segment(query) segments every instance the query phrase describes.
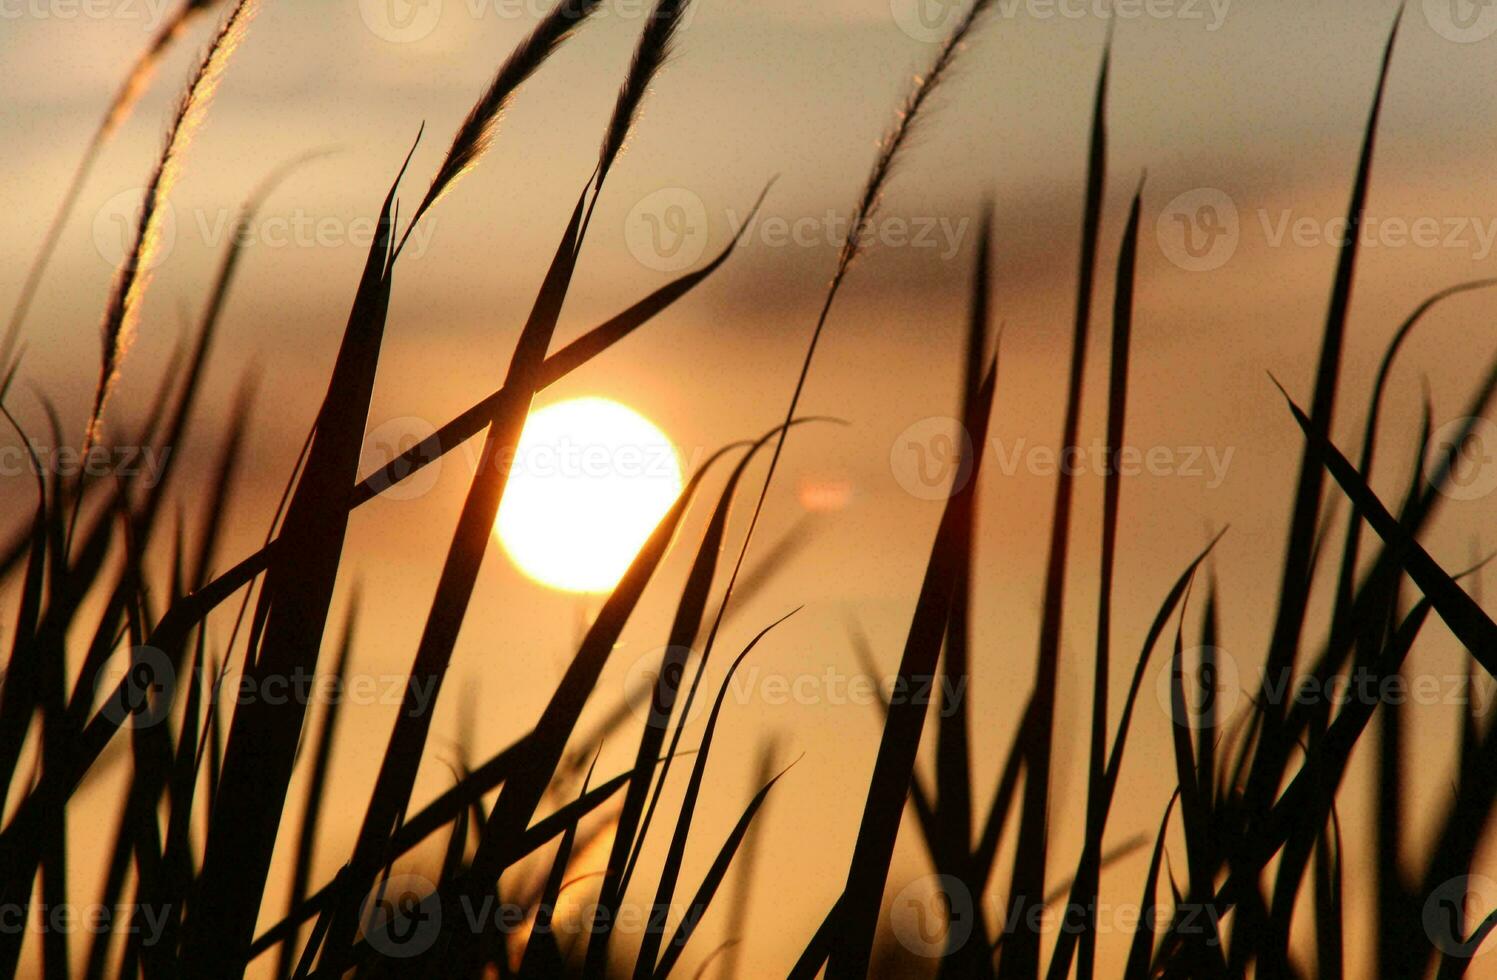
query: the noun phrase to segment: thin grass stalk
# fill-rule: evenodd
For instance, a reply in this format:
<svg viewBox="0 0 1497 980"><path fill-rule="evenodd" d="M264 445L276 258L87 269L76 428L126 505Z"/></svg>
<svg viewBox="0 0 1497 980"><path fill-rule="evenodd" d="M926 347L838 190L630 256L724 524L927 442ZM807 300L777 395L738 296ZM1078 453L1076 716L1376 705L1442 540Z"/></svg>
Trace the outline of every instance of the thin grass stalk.
<svg viewBox="0 0 1497 980"><path fill-rule="evenodd" d="M1043 900L1048 850L1048 811L1053 722L1063 620L1074 475L1065 471L1057 477L1052 514L1041 627L1035 673L1033 724L1027 730L1025 785L1005 922L1029 922L1028 905ZM1063 455L1077 443L1107 164L1107 98L1112 49L1111 21L1094 97L1071 361L1061 445ZM1040 937L1037 931L1022 925L1005 938L998 976L1004 980L1034 980L1040 971Z"/></svg>
<svg viewBox="0 0 1497 980"><path fill-rule="evenodd" d="M840 906L842 919L833 937L828 962L828 980L861 977L868 974L880 904L929 706L911 699L891 706L882 736ZM982 458L978 447L985 446L996 381L996 360L989 366L980 391L963 422L973 447L970 465L963 465L968 478L949 498L931 552L897 676L906 685L934 675L952 600L952 578L980 476ZM986 277L986 269L978 269L978 280Z"/></svg>
<svg viewBox="0 0 1497 980"><path fill-rule="evenodd" d="M1185 699L1183 628L1190 595L1189 590L1182 602L1180 619L1177 623L1169 674L1171 727L1182 826L1186 842L1188 886L1192 895L1207 894L1214 883L1217 866L1211 840L1210 815L1197 779L1197 765L1191 738L1192 726ZM1192 929L1182 955L1199 976L1225 977L1227 972L1220 945L1220 940L1213 923L1207 921Z"/></svg>
<svg viewBox="0 0 1497 980"><path fill-rule="evenodd" d="M1422 916L1417 913L1429 908L1437 890L1455 878L1472 872L1472 862L1483 839L1482 831L1490 822L1497 795L1497 740L1489 735L1484 738L1478 760L1463 775L1435 833L1435 843L1406 913L1401 934L1407 938L1403 952L1402 975L1423 975L1436 951L1423 931L1416 926L1422 925ZM1472 961L1459 953L1469 951L1474 953L1491 932L1489 915L1466 936L1450 936L1460 944L1448 953L1441 967L1449 975ZM1464 924L1452 923L1454 930L1463 930Z"/></svg>
<svg viewBox="0 0 1497 980"><path fill-rule="evenodd" d="M1082 854L1073 880L1072 893L1067 905L1074 907L1082 901L1082 889L1090 889L1098 879L1104 854L1103 843L1108 815L1117 787L1134 710L1153 652L1176 609L1193 583L1195 574L1223 535L1219 534L1192 561L1177 578L1161 604L1146 634L1123 705L1101 787L1096 825L1088 827ZM1077 938L1076 930L1066 929L1061 932L1052 961L1066 963L1071 958Z"/></svg>
<svg viewBox="0 0 1497 980"><path fill-rule="evenodd" d="M657 879L656 891L644 929L634 968L634 980L643 980L657 974L665 965L659 961L659 955L680 874L691 827L699 799L712 744L733 677L740 665L768 634L796 613L796 609L768 625L758 632L728 667L709 715L699 748L679 811L678 819Z"/></svg>
<svg viewBox="0 0 1497 980"><path fill-rule="evenodd" d="M169 452L185 442L210 354L213 349L229 290L236 277L246 237L241 233L249 227L264 200L277 184L307 157L298 158L273 172L252 192L236 219L236 231L226 248L198 326L196 338L180 369L168 371L167 377L182 377L173 394L171 384L161 385L160 408L151 410L149 418L165 417L165 429L162 445ZM102 669L112 647L111 639L130 589L135 585L132 579L122 579L110 606L101 619L75 685L68 712L75 727L83 725ZM168 464L156 485L150 488L135 520L137 534L143 541L149 538L159 509L166 497L175 468L169 462L180 454L167 455ZM202 524L193 579L195 585L202 582L222 524L222 507L210 508ZM220 468L219 477L209 495L222 501L227 489L230 470ZM225 451L236 454L243 430L231 425L231 436ZM142 436L140 443L148 443L149 436Z"/></svg>
<svg viewBox="0 0 1497 980"><path fill-rule="evenodd" d="M708 264L667 284L547 358L538 372L538 384L548 386L570 374L656 316L721 267L742 240L741 234ZM350 494L349 509L356 508L435 461L485 428L496 409L509 396L502 387L444 425L436 432L357 484ZM264 546L192 593L173 604L156 628L163 637L181 636L223 602L250 583L270 565L278 539L268 536ZM751 218L762 204L767 187L749 212Z"/></svg>
<svg viewBox="0 0 1497 980"><path fill-rule="evenodd" d="M1265 682L1294 669L1310 592L1310 556L1321 504L1324 476L1308 445L1302 455L1284 558L1278 605L1264 671ZM1330 436L1340 376L1343 348L1361 235L1348 233L1341 246L1322 339L1310 414L1313 434L1324 439ZM1347 227L1354 230L1361 226L1369 189L1377 133L1392 56L1402 17L1401 7L1384 47L1374 98L1364 134L1355 181L1347 211ZM1274 788L1270 783L1281 759L1293 748L1277 729L1283 709L1262 691L1265 710L1259 751L1267 765L1255 768L1247 795L1250 812L1261 812Z"/></svg>
<svg viewBox="0 0 1497 980"><path fill-rule="evenodd" d="M413 663L401 710L397 715L349 865L350 894L360 894L409 801L441 688L488 544L508 475L508 465L518 444L535 387L533 377L551 339L574 266L585 194L580 195L510 364L504 388L513 393L494 414L443 567ZM350 914L338 915L333 918L320 967L323 972L341 971L348 963L342 958L356 926Z"/></svg>
<svg viewBox="0 0 1497 980"><path fill-rule="evenodd" d="M726 610L780 459L789 425L795 417L822 333L839 290L855 259L861 254L864 236L881 202L885 186L928 101L950 69L965 42L992 4L994 0L974 0L967 12L953 29L926 73L916 78L892 126L885 135L862 194L852 214L849 235L842 247L792 393L781 434L776 444L734 571L730 577L723 603Z"/></svg>
<svg viewBox="0 0 1497 980"><path fill-rule="evenodd" d="M134 243L116 274L101 326L103 355L85 442L85 451L100 434L98 426L108 397L116 382L120 363L133 340L141 303L158 249L162 208L180 171L182 157L193 135L201 126L228 63L256 12L258 0L237 0L190 79L169 126L163 150L146 185Z"/></svg>
<svg viewBox="0 0 1497 980"><path fill-rule="evenodd" d="M1466 281L1437 292L1420 303L1396 330L1383 355L1373 384L1358 464L1359 471L1370 483L1375 459L1377 431L1387 384L1399 354L1415 329L1435 306L1448 298L1497 285L1497 278ZM1350 611L1363 526L1354 505L1347 527L1337 591L1336 611L1338 620ZM1347 628L1337 621L1332 627L1333 634Z"/></svg>
<svg viewBox="0 0 1497 980"><path fill-rule="evenodd" d="M669 761L678 749L681 725L677 726L656 784L656 795L648 810L644 809L651 781L677 699L690 648L700 633L718 559L726 534L731 507L747 468L777 431L772 429L751 446L730 474L711 517L684 586L668 636L666 650L658 677L650 692L649 712L636 754L635 773L618 818L612 847L592 921L584 971L597 976L605 971L612 927L634 864L633 858L642 846L660 792L670 771ZM698 664L698 679L708 659L705 651ZM690 713L689 706L682 713L682 725Z"/></svg>
<svg viewBox="0 0 1497 980"><path fill-rule="evenodd" d="M937 802L935 816L937 840L949 843L951 859L937 862L943 873L955 875L970 889L975 876L970 866L973 838L970 727L972 569L974 558L978 503L974 499L971 516L959 530L962 538L956 546L957 558L941 668L945 681L940 687L935 760ZM985 201L970 295L962 397L962 417L968 417L980 392L991 305L992 206ZM960 948L949 948L942 970L980 976L991 971L985 924L973 923L979 933Z"/></svg>
<svg viewBox="0 0 1497 980"><path fill-rule="evenodd" d="M395 251L398 255L409 235L425 214L460 178L473 169L492 144L500 121L521 85L546 61L599 6L598 0L560 0L503 62L485 91L473 106L458 130L427 191L413 214L406 231Z"/></svg>
<svg viewBox="0 0 1497 980"><path fill-rule="evenodd" d="M1101 818L1101 804L1105 777L1112 615L1112 597L1122 483L1118 454L1124 446L1135 280L1142 183L1133 198L1117 266L1112 323L1106 440L1104 446L1106 462L1098 596L1097 632L1093 678L1091 729L1086 824L1094 828ZM1078 945L1077 980L1090 980L1094 975L1095 949L1094 914L1099 882L1091 880L1082 883ZM1052 979L1069 973L1069 961L1057 952L1048 973Z"/></svg>
<svg viewBox="0 0 1497 980"><path fill-rule="evenodd" d="M1434 605L1437 612L1467 649L1490 674L1497 678L1497 626L1383 506L1353 467L1332 443L1314 430L1313 423L1286 394L1289 406L1312 448L1312 453L1362 510L1367 523L1394 549L1394 556ZM1460 436L1452 443L1441 465L1443 471L1448 472L1451 461L1474 427L1478 417L1469 417ZM1496 366L1487 387L1497 383Z"/></svg>
<svg viewBox="0 0 1497 980"><path fill-rule="evenodd" d="M5 807L21 753L39 685L36 679L37 666L33 643L44 600L48 529L52 512L49 508L49 490L42 465L25 430L0 398L0 412L18 436L32 465L37 498L29 533L26 567L20 587L21 592L11 650L6 666L6 683L0 687L0 811Z"/></svg>
<svg viewBox="0 0 1497 980"><path fill-rule="evenodd" d="M653 977L657 980L668 978L678 963L687 943L698 926L730 868L732 861L752 826L769 793L777 782L792 768L793 764L774 776L758 791L723 844L686 911L676 933L666 947Z"/></svg>
<svg viewBox="0 0 1497 980"><path fill-rule="evenodd" d="M1341 980L1344 976L1344 931L1342 917L1341 851L1339 845L1339 825L1333 810L1331 819L1323 830L1316 844L1314 871L1314 897L1316 937L1317 980Z"/></svg>
<svg viewBox="0 0 1497 980"><path fill-rule="evenodd" d="M341 715L342 699L334 697L326 705L320 726L313 740L313 756L300 823L294 860L292 883L288 907L294 910L305 901L308 893L318 830L326 797L332 754ZM347 671L348 660L356 639L356 625L360 602L360 594L356 586L348 600L341 637L331 673L335 683L334 690L342 690ZM296 966L293 959L300 937L299 930L294 930L282 946L276 969L276 977L289 977Z"/></svg>
<svg viewBox="0 0 1497 980"><path fill-rule="evenodd" d="M1135 931L1122 975L1125 980L1149 980L1154 938L1153 917L1144 917L1143 921L1149 924L1146 928L1140 928ZM1178 792L1171 796L1161 821L1138 909L1148 912L1155 911L1156 905L1157 885L1164 853L1165 836L1171 812L1178 797Z"/></svg>
<svg viewBox="0 0 1497 980"><path fill-rule="evenodd" d="M1032 716L1033 696L1026 700L1025 708L1012 736L986 818L974 850L973 860L979 887L974 890L974 894L986 894L993 874L1004 825L1012 808L1019 780L1023 772L1024 759L1023 750L1026 729Z"/></svg>
<svg viewBox="0 0 1497 980"><path fill-rule="evenodd" d="M0 342L0 365L11 366L23 325L43 276L85 184L103 148L133 110L170 46L186 29L192 20L219 0L185 0L178 10L163 24L131 66L91 138L73 173L32 260Z"/></svg>
<svg viewBox="0 0 1497 980"><path fill-rule="evenodd" d="M736 935L725 942L719 954L723 957L722 974L729 980L737 980L740 972L743 944L748 933L747 924L751 915L753 887L757 880L758 859L761 848L762 825L756 824L743 843L745 851L736 876L734 894L732 903ZM774 774L774 761L779 751L779 739L771 736L761 744L756 771L752 778L752 786L762 787L772 779Z"/></svg>
<svg viewBox="0 0 1497 980"><path fill-rule="evenodd" d="M1374 785L1376 821L1370 837L1376 908L1375 951L1374 960L1380 975L1388 977L1405 954L1400 941L1402 909L1408 901L1410 888L1404 871L1403 852L1404 802L1407 784L1404 774L1404 706L1390 700L1378 713L1378 724L1374 744L1377 768ZM1388 636L1395 627L1391 622L1383 630Z"/></svg>
<svg viewBox="0 0 1497 980"><path fill-rule="evenodd" d="M943 838L937 815L937 806L933 793L926 789L918 764L911 777L909 795L909 803L926 846L932 866L939 869L957 868L962 874L966 873L966 856L953 856L953 846ZM863 675L873 686L878 686L882 675L861 630L853 630L853 649L860 662L859 666ZM892 696L879 696L873 703L878 712L880 725L887 725Z"/></svg>
<svg viewBox="0 0 1497 980"><path fill-rule="evenodd" d="M468 873L441 896L445 918L434 963L441 963L449 953L461 962L468 937L454 930L462 902L479 902L490 894L500 874L521 857L516 848L565 752L566 745L622 631L659 564L704 476L723 455L739 446L731 446L718 451L698 468L677 500L652 533L601 610L538 721L529 744L532 764L508 779L490 813Z"/></svg>
<svg viewBox="0 0 1497 980"><path fill-rule="evenodd" d="M296 554L271 566L260 604L267 611L263 648L246 672L262 690L265 679L314 671L331 602L347 526L346 489L355 477L380 350L392 283L393 199L409 153L382 203L377 226L300 481L288 505L282 534L298 544ZM237 976L244 970L307 707L294 698L273 706L260 699L238 705L229 733L223 776L208 835L197 903L188 920L183 939L183 968L200 975Z"/></svg>
<svg viewBox="0 0 1497 980"><path fill-rule="evenodd" d="M1342 710L1312 754L1262 822L1249 837L1239 843L1232 856L1230 877L1205 901L1192 895L1192 903L1199 902L1203 912L1217 921L1257 889L1257 876L1306 821L1316 828L1326 816L1353 749L1377 706L1365 699L1351 701ZM1375 679L1398 672L1433 606L1426 597L1406 616L1380 658ZM1172 932L1167 942L1169 953L1179 947L1179 936ZM1169 975L1185 975L1182 964L1175 963Z"/></svg>
<svg viewBox="0 0 1497 980"><path fill-rule="evenodd" d="M467 811L470 815L481 805L483 796L494 789L501 779L479 780L480 770L468 776L403 824L393 836L381 872L386 869ZM517 860L528 857L555 839L579 820L597 811L627 784L633 772L624 772L599 785L527 828L516 845ZM266 929L251 946L252 957L257 957L284 940L291 930L332 906L335 898L346 892L346 875L340 870L339 875L315 891L285 918ZM481 837L483 828L475 828Z"/></svg>

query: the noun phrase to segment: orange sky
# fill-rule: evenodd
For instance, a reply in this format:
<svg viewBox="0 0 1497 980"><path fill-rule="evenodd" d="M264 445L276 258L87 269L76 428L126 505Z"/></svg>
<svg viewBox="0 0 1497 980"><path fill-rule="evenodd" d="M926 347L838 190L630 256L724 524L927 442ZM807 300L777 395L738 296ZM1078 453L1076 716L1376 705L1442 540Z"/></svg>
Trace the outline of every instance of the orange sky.
<svg viewBox="0 0 1497 980"><path fill-rule="evenodd" d="M1215 529L1233 526L1218 552L1227 645L1249 673L1260 655L1300 438L1265 372L1307 398L1335 253L1325 225L1344 210L1391 2L1180 1L1118 25L1103 269L1111 268L1130 190L1147 167L1129 444L1200 452L1205 475L1143 475L1125 487L1116 647L1126 664L1169 581ZM892 237L857 266L828 328L803 407L853 424L794 435L763 532L769 543L801 517L796 488L823 481L850 487L846 508L813 517L816 542L734 619L730 647L798 603L808 607L755 657L764 673L856 668L843 631L849 616L865 622L886 670L895 664L940 504L906 493L890 451L911 424L953 411L973 223L985 193L996 203L996 311L1006 324L994 430L1004 454L1057 439L1071 313L1088 107L1105 26L1089 5L1010 1L977 35L889 190L884 215L929 230L930 248ZM693 16L603 196L562 326L564 341L667 280L672 258L645 249L646 215L682 203L707 254L722 246L768 177L780 178L741 256L666 316L545 396L600 393L637 406L692 452L764 430L781 415L836 249L823 238L826 212L845 218L899 94L932 51L903 1L707 0ZM246 363L260 366L262 416L249 456L258 476L236 515L235 550L255 541L320 395L363 258L358 236L421 122L428 127L403 188L410 206L485 79L532 20L521 4L452 0L413 9L409 40L360 0L267 2L230 70L173 198L175 242L157 273L114 410L137 410L202 291L232 208L274 166L311 148L338 150L298 171L269 201L227 316L211 402L223 407ZM616 0L524 88L491 153L435 210L399 267L372 427L411 416L438 424L498 385L519 322L583 179L638 27L637 4ZM1411 4L1390 81L1369 209L1383 231L1365 250L1352 315L1339 441L1351 445L1381 347L1404 315L1429 292L1497 269L1490 161L1497 157L1496 37L1464 40L1435 1ZM802 761L767 810L761 896L789 878L810 883L759 907L746 968L783 970L840 884L878 731L871 707L754 703L724 721L731 745L709 774L721 797L703 818L699 860L746 796L756 732L779 730ZM0 0L0 113L6 268L21 270L114 83L148 33L153 0L97 18ZM176 89L209 25L199 24L98 166L31 315L26 372L82 424L113 253L113 215L145 177ZM974 699L986 794L1032 667L1051 477L1028 468L1000 474L994 452L984 486ZM523 729L557 676L576 628L577 602L525 582L493 549L454 667L477 700L479 744L492 750ZM353 519L349 555L369 601L361 670L394 672L407 662L468 475L456 460L419 499L375 502ZM1489 297L1478 293L1443 306L1408 348L1390 394L1382 491L1402 487L1424 379L1441 424L1454 418L1494 349ZM1082 482L1058 741L1083 745L1100 479ZM1117 840L1154 828L1170 789L1167 719L1146 687L1112 831ZM1236 210L1237 246L1215 268L1194 267L1171 234L1182 194ZM389 719L373 708L348 716L335 791L361 807ZM1497 518L1497 495L1451 503L1429 542L1449 568L1466 562L1473 535ZM605 679L619 695L632 657L659 644L680 554ZM1063 770L1056 780L1057 857L1074 854L1081 778ZM1100 436L1106 319L1098 316L1084 442ZM1440 675L1461 669L1450 639L1434 627L1419 669ZM1354 778L1344 796L1348 840L1357 840L1364 783ZM1143 861L1131 861L1103 883L1132 901ZM1455 715L1421 714L1423 736L1443 747ZM448 698L437 717L438 744L456 734L460 699ZM895 873L924 873L911 846ZM1101 277L1098 310L1110 306L1111 273ZM485 682L497 662L519 683ZM0 306L10 303L18 273L0 283ZM1444 774L1425 771L1432 807ZM1435 221L1439 243L1415 232Z"/></svg>

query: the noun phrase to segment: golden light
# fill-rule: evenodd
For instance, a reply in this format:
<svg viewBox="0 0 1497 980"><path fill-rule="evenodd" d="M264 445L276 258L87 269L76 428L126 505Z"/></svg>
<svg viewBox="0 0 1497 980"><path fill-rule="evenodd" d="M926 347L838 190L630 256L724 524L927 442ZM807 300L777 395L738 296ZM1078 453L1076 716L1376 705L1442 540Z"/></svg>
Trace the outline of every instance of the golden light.
<svg viewBox="0 0 1497 980"><path fill-rule="evenodd" d="M506 553L525 574L543 584L566 592L610 592L682 490L681 464L675 448L661 430L643 416L619 402L599 397L583 397L557 403L533 412L526 421L494 529Z"/></svg>

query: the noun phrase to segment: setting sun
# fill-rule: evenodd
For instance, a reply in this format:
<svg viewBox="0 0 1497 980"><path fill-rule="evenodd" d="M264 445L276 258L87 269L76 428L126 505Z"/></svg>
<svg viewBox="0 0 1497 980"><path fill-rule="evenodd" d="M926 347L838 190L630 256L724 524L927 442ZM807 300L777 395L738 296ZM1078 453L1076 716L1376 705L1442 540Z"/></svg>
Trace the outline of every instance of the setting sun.
<svg viewBox="0 0 1497 980"><path fill-rule="evenodd" d="M527 420L494 529L507 554L523 572L540 583L560 590L593 593L610 591L683 488L678 453L665 434L645 417L616 401L594 396L565 401L537 410Z"/></svg>

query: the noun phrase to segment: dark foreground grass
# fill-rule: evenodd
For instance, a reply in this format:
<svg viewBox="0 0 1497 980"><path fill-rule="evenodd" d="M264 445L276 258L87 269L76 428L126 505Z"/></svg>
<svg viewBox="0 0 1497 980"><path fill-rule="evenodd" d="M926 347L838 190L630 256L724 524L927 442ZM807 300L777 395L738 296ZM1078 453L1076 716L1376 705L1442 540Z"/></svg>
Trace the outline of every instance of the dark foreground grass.
<svg viewBox="0 0 1497 980"><path fill-rule="evenodd" d="M0 901L31 916L69 901L70 830L80 784L106 767L123 773L97 894L164 915L158 930L127 917L79 948L60 930L0 930L0 975L218 978L265 970L278 977L657 977L735 968L745 947L786 941L748 928L745 869L759 859L754 820L795 769L768 747L732 826L706 826L698 812L705 795L727 793L712 771L713 739L733 672L776 634L767 623L726 668L698 742L681 744L726 615L754 586L741 572L782 453L800 424L799 402L830 312L859 258L856 234L839 255L781 424L704 461L591 624L546 706L524 737L486 759L463 762L445 793L416 810L411 790L429 753L430 721L485 553L515 445L534 396L649 322L728 262L733 246L548 357L591 216L687 7L683 0L657 0L598 150L537 291L500 388L375 474L357 472L401 244L483 156L509 103L598 6L591 0L563 0L495 72L402 230L396 203L404 163L387 191L324 398L263 548L250 555L219 554L254 400L247 382L224 429L212 479L185 488L170 455L157 483L60 476L38 465L34 502L0 557L13 631L0 699ZM1063 626L1079 600L1070 594L1074 478L1057 478L1036 665L1012 746L996 766L973 757L968 702L942 694L931 789L917 762L930 705L909 700L888 704L841 896L798 936L790 976L850 978L906 971L880 920L892 857L907 811L947 894L979 909L997 885L1002 920L968 915L930 964L944 977L1095 977L1102 873L1116 858L1152 843L1146 876L1115 887L1168 914L1137 928L1122 972L1128 977L1344 976L1349 934L1367 943L1381 977L1462 976L1497 919L1455 891L1484 841L1497 792L1497 738L1486 718L1466 716L1454 754L1456 777L1428 845L1411 864L1385 858L1407 848L1406 712L1395 704L1283 697L1274 677L1394 679L1434 619L1471 653L1471 670L1497 674L1497 627L1469 590L1419 543L1497 389L1497 362L1465 405L1466 428L1449 444L1432 447L1428 415L1404 499L1390 505L1370 490L1382 400L1398 350L1435 303L1491 281L1449 286L1416 307L1384 354L1357 460L1331 441L1358 254L1353 234L1340 253L1309 407L1286 391L1286 412L1304 434L1263 686L1236 718L1195 713L1186 677L1212 676L1223 595L1204 551L1184 550L1144 637L1115 636L1111 613L1125 485L1115 465L1104 480L1083 838L1079 854L1052 849L1050 804ZM309 731L306 703L227 702L223 680L233 670L260 683L306 671L343 676L357 639L357 602L325 643L350 512L480 432L485 440L410 667L407 689L341 871L325 882L311 877L335 759L336 708ZM898 671L902 684L958 692L998 661L973 643L975 525L986 433L1003 427L989 206L973 262L960 416L971 444L929 550ZM118 433L107 398L138 317L156 211L253 7L236 3L191 79L151 182L136 241L106 304L99 381L82 439L175 447L192 424L241 246L231 239L191 343L173 360L137 429ZM1175 788L1155 838L1105 846L1138 693L1162 669L1169 677ZM1062 446L1078 445L1106 198L1110 38L1096 87ZM675 594L675 612L645 718L614 709L591 731L580 724L619 638L647 590ZM1349 929L1343 906L1345 845L1336 805L1354 749L1376 756L1376 922ZM989 0L976 0L900 107L853 208L854 228L869 222L939 82L979 30ZM1136 267L1143 184L1131 199L1112 287L1105 444L1111 461L1126 441ZM94 155L167 45L206 3L189 3L133 69L59 211L64 218ZM1369 193L1378 117L1397 32L1389 36L1347 214L1355 228ZM613 811L607 867L590 883L567 879L571 858L597 833L584 818ZM564 943L551 918L572 888L598 889L580 946ZM437 880L422 891L391 871L405 854L433 839L445 854ZM464 910L503 897L529 909L526 929L471 928ZM280 843L292 857L290 903L267 909L265 887ZM12 324L19 328L58 234L54 223L22 285ZM699 925L731 901L736 923L725 946L703 949ZM603 739L626 740L635 761L622 773L595 771ZM1307 614L1313 587L1335 580L1329 627L1317 636ZM673 814L658 806L674 762L690 758L684 798ZM1332 506L1338 495L1349 510L1337 568L1326 569ZM662 560L672 546L694 553L684 583L664 582ZM209 635L207 615L238 596L241 606L230 636ZM17 369L5 339L4 419L29 446L8 398ZM683 879L688 845L716 855L699 882ZM288 787L299 764L310 771L302 812L287 812ZM631 897L649 912L626 944L617 917ZM752 499L745 538L729 551L729 514ZM1031 911L1060 905L1068 928L1045 933ZM700 502L711 514L697 540L683 533L686 512ZM1131 678L1119 711L1106 700L1115 667ZM658 869L639 862L650 834L667 847ZM990 799L973 793L980 768L1000 774ZM68 444L55 411L43 405L53 445ZM545 873L528 884L516 867L536 857ZM756 459L768 459L762 484L743 486ZM1007 876L996 867L1005 840L1014 846ZM1183 854L1166 847L1170 827L1180 827Z"/></svg>

